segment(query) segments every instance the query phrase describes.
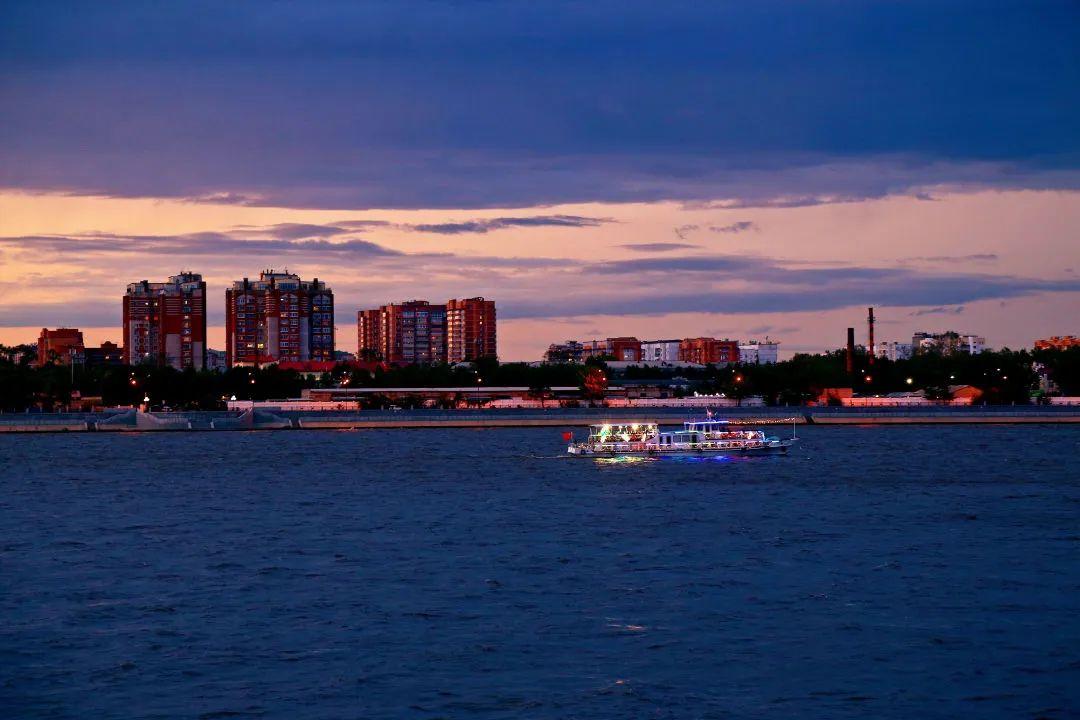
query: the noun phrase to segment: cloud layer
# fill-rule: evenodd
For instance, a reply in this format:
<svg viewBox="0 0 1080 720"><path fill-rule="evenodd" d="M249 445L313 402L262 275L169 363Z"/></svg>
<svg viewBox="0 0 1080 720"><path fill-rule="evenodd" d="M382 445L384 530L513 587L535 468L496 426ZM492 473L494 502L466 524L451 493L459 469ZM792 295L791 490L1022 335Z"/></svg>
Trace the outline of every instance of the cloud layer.
<svg viewBox="0 0 1080 720"><path fill-rule="evenodd" d="M822 3L779 0L739 3L646 2L642 0L549 3L372 2L347 4L237 2L225 3L92 3L58 9L50 3L9 3L0 36L0 187L136 196L192 197L202 202L332 208L520 207L586 200L722 202L714 207L791 207L913 193L938 185L1022 188L1078 188L1080 105L1080 10L1073 2L986 2ZM482 224L460 231L486 232Z"/></svg>
<svg viewBox="0 0 1080 720"><path fill-rule="evenodd" d="M114 269L121 265L152 276L174 273L179 266L214 269L207 275L213 298L232 280L249 274L252 267L288 267L306 277L316 276L328 281L337 293L339 323L346 324L355 309L414 296L417 277L424 277L424 292L436 298L461 294L483 294L498 299L501 319L652 315L682 312L733 315L820 311L864 305L923 308L912 311L911 316L960 313L966 303L1047 293L1080 291L1080 279L1058 280L923 268L908 263L877 266L830 261L810 262L758 255L694 252L695 246L676 243L643 243L624 246L650 256L583 261L579 258L470 255L452 252L407 252L357 237L345 222L322 224L283 224L174 235L129 235L96 233L0 237L0 253L19 263L48 256L61 265L76 258L83 272L59 286L82 297L119 297L126 282L140 279L133 274L118 283ZM80 324L118 322L118 303L49 301L7 302L0 312L0 325ZM221 310L212 299L210 306L212 320ZM13 289L9 283L0 285L0 296Z"/></svg>

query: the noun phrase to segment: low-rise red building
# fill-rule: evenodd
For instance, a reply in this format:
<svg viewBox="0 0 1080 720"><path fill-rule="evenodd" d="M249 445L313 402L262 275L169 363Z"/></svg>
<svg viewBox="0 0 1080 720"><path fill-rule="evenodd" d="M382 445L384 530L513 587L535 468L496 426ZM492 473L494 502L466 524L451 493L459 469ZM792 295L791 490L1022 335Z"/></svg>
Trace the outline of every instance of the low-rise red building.
<svg viewBox="0 0 1080 720"><path fill-rule="evenodd" d="M1034 344L1035 350L1064 350L1076 347L1080 347L1080 337L1069 335L1064 336L1052 336L1048 338L1037 340Z"/></svg>
<svg viewBox="0 0 1080 720"><path fill-rule="evenodd" d="M123 364L123 350L115 343L109 341L105 341L98 347L86 347L84 352L85 364L89 367L107 365L118 365Z"/></svg>
<svg viewBox="0 0 1080 720"><path fill-rule="evenodd" d="M616 337L607 339L610 354L614 357L616 361L629 362L640 362L642 359L642 342L635 337Z"/></svg>
<svg viewBox="0 0 1080 720"><path fill-rule="evenodd" d="M733 340L720 340L709 337L700 337L681 340L679 348L679 360L703 365L736 363L740 360L738 342Z"/></svg>
<svg viewBox="0 0 1080 720"><path fill-rule="evenodd" d="M83 335L80 330L72 328L58 328L53 331L42 327L37 346L37 365L42 366L50 362L68 366L73 362L82 362L85 349Z"/></svg>

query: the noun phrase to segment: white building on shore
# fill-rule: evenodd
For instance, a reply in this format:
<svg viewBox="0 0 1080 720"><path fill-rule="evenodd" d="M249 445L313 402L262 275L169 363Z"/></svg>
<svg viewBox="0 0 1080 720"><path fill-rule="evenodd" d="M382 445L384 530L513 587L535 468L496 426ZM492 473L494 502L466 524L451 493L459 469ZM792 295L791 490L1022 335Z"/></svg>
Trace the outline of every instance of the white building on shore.
<svg viewBox="0 0 1080 720"><path fill-rule="evenodd" d="M751 340L745 343L739 344L739 362L747 364L774 364L778 362L778 355L779 343L770 341L767 339L763 343L756 340Z"/></svg>
<svg viewBox="0 0 1080 720"><path fill-rule="evenodd" d="M954 331L949 331L942 333L934 333L918 332L913 335L912 344L914 352L929 351L936 351L946 355L960 352L964 352L972 355L982 353L987 349L985 338L971 334L961 334Z"/></svg>
<svg viewBox="0 0 1080 720"><path fill-rule="evenodd" d="M679 354L680 340L650 340L642 341L641 346L641 357L642 363L649 364L673 364L680 360Z"/></svg>
<svg viewBox="0 0 1080 720"><path fill-rule="evenodd" d="M875 343L876 347L875 350L878 357L892 361L911 359L913 352L913 347L911 343L906 343L894 341L884 341L886 342Z"/></svg>

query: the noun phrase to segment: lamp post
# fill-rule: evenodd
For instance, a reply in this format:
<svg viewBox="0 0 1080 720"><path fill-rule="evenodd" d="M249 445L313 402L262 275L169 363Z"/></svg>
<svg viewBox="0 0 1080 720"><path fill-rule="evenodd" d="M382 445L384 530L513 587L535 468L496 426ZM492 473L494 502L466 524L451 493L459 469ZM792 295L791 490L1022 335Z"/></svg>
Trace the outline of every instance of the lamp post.
<svg viewBox="0 0 1080 720"><path fill-rule="evenodd" d="M476 406L479 411L480 408L480 390L482 379L477 373L476 384Z"/></svg>

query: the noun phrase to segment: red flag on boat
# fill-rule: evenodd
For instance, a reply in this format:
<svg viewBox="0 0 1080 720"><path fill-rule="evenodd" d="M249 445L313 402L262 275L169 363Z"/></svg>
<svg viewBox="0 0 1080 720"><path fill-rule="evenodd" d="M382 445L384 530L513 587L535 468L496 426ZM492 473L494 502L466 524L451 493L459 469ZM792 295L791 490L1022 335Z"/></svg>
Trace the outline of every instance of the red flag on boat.
<svg viewBox="0 0 1080 720"><path fill-rule="evenodd" d="M568 441L572 440L573 435L572 432L562 432L562 437L564 441Z"/></svg>

